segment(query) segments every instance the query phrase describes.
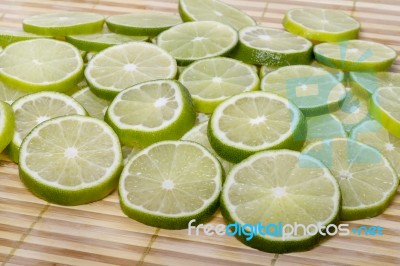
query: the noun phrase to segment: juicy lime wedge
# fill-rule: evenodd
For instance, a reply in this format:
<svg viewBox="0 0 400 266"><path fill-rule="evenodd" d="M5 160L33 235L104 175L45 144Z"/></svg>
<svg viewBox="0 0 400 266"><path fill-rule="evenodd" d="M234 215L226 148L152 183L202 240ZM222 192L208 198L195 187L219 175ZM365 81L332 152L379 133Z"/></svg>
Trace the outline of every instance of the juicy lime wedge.
<svg viewBox="0 0 400 266"><path fill-rule="evenodd" d="M321 115L338 109L344 100L346 95L345 87L331 74L323 69L310 66L298 65L296 66L289 66L283 67L264 76L261 82L261 90L264 91L277 94L290 100L297 105L302 112L307 116Z"/></svg>
<svg viewBox="0 0 400 266"><path fill-rule="evenodd" d="M243 12L218 0L205 0L201 1L191 0L179 0L179 12L181 16L184 21L217 21L229 25L235 29L238 30L242 29L243 27L256 25L256 21Z"/></svg>
<svg viewBox="0 0 400 266"><path fill-rule="evenodd" d="M335 42L348 40L357 38L360 28L360 24L355 19L341 11L317 8L296 8L288 11L285 16L283 22L284 28L294 34L302 36L314 42Z"/></svg>
<svg viewBox="0 0 400 266"><path fill-rule="evenodd" d="M58 13L49 13L36 15L28 17L23 20L23 27L24 31L40 35L60 36L64 36L78 34L88 34L98 32L100 32L102 29L104 21L104 17L98 14L91 13L85 12L62 12Z"/></svg>
<svg viewBox="0 0 400 266"><path fill-rule="evenodd" d="M231 162L236 163L257 152L270 149L286 148L291 149L300 149L305 141L305 135L306 127L303 115L299 109L288 100L274 94L263 92L245 92L227 99L217 107L211 117L209 124L208 135L211 145L218 155Z"/></svg>
<svg viewBox="0 0 400 266"><path fill-rule="evenodd" d="M232 53L232 57L240 60L246 63L259 65L282 66L297 64L309 64L311 60L312 47L312 43L303 37L297 36L285 31L276 29L257 26L251 26L243 28L239 32L239 43L237 47Z"/></svg>
<svg viewBox="0 0 400 266"><path fill-rule="evenodd" d="M50 202L63 205L76 205L88 203L102 199L114 190L118 183L119 175L122 169L122 157L120 144L118 138L109 126L102 121L93 118L75 115L56 118L44 122L33 129L25 139L21 146L21 153L19 167L21 180L32 193Z"/></svg>
<svg viewBox="0 0 400 266"><path fill-rule="evenodd" d="M0 153L2 152L11 141L14 133L15 122L14 113L11 107L6 103L0 100Z"/></svg>
<svg viewBox="0 0 400 266"><path fill-rule="evenodd" d="M223 171L217 159L204 147L194 142L178 141L164 141L152 145L132 157L122 172L119 185L120 203L123 211L130 217L151 226L170 229L186 229L190 220L196 219L196 224L206 220L218 209L220 192L222 184Z"/></svg>
<svg viewBox="0 0 400 266"><path fill-rule="evenodd" d="M304 229L300 227L297 233L288 234L290 230L279 229L279 225L283 226L300 224L309 227L326 226L337 222L340 209L340 191L336 180L321 162L311 157L297 152L286 150L277 150L257 153L238 164L231 170L225 181L221 198L221 208L223 216L231 223L237 223L241 226L247 225L247 229L260 224L268 228L250 238L248 234L236 235L238 239L246 245L264 251L276 253L282 253L307 250L318 244L323 236L315 230L311 230L315 234L307 234Z"/></svg>
<svg viewBox="0 0 400 266"><path fill-rule="evenodd" d="M106 19L106 24L110 31L117 33L126 35L145 36L155 36L175 25L182 23L181 19L175 15L150 11L145 12L140 12L128 14L123 14L115 15L111 16Z"/></svg>
<svg viewBox="0 0 400 266"><path fill-rule="evenodd" d="M121 91L142 82L160 79L171 79L175 77L177 72L177 64L173 57L166 52L155 45L143 42L130 42L108 48L99 53L93 58L89 62L85 71L85 76L92 91L99 97L111 100Z"/></svg>
<svg viewBox="0 0 400 266"><path fill-rule="evenodd" d="M193 63L185 69L178 79L189 91L193 99L196 109L196 111L204 113L212 113L216 107L219 104L228 98L242 92L256 90L259 88L259 79L256 72L248 65L236 60L222 57L217 57L215 58L205 59Z"/></svg>
<svg viewBox="0 0 400 266"><path fill-rule="evenodd" d="M50 39L37 39L18 42L10 45L0 54L0 76L4 83L11 87L27 91L34 92L46 90L58 91L63 92L73 87L82 79L83 69L83 61L78 49L67 43Z"/></svg>
<svg viewBox="0 0 400 266"><path fill-rule="evenodd" d="M341 139L339 138L316 142L306 147L304 152L309 155L319 159L325 164L339 183L342 195L342 208L340 216L341 220L355 220L374 217L382 213L390 203L396 193L399 182L397 175L387 159L375 149L369 146L350 139Z"/></svg>
<svg viewBox="0 0 400 266"><path fill-rule="evenodd" d="M173 27L163 32L158 36L157 41L158 46L170 53L181 65L186 65L194 61L211 57L226 55L234 48L238 40L237 32L231 27L221 23L212 21L200 21L198 22L188 22Z"/></svg>
<svg viewBox="0 0 400 266"><path fill-rule="evenodd" d="M118 94L112 102L107 111L105 119L117 133L121 141L124 145L136 147L143 147L162 140L173 140L181 138L184 134L194 126L196 117L192 101L188 92L179 82L171 80L159 80L142 83L127 89Z"/></svg>
<svg viewBox="0 0 400 266"><path fill-rule="evenodd" d="M388 46L375 42L360 40L351 40L335 43L322 43L314 46L314 54L317 61L327 66L341 69L345 71L382 71L388 69L392 64L397 56L396 51Z"/></svg>
<svg viewBox="0 0 400 266"><path fill-rule="evenodd" d="M20 146L23 140L34 127L43 122L52 118L68 115L78 114L79 115L86 115L87 113L85 109L76 101L72 98L63 94L55 92L40 92L27 95L16 100L12 105L13 110L15 114L15 132L11 143L9 147L10 158L15 162L18 162Z"/></svg>
<svg viewBox="0 0 400 266"><path fill-rule="evenodd" d="M375 148L383 154L389 161L393 167L396 171L398 176L400 176L400 164L398 163L400 160L400 139L396 137L391 134L386 130L376 121L372 120L368 120L358 125L352 129L350 136L357 141L368 145Z"/></svg>

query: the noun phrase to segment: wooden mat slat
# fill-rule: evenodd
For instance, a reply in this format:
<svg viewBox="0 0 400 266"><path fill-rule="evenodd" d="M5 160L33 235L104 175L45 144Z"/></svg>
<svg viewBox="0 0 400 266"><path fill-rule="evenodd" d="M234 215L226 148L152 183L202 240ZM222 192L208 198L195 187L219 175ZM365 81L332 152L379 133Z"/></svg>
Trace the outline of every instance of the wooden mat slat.
<svg viewBox="0 0 400 266"><path fill-rule="evenodd" d="M384 236L378 237L363 236L335 237L326 241L312 251L282 255L278 255L261 252L245 246L231 236L188 236L187 230L161 230L141 224L126 217L120 209L116 192L101 201L83 206L67 207L51 205L33 196L27 191L18 178L18 167L0 154L0 262L8 261L6 265L52 265L56 264L71 265L227 265L276 265L283 266L318 265L400 265L399 247L400 243L400 195L397 195L392 204L383 215L371 219L351 222L350 228L366 225L381 225L384 229ZM363 24L360 38L385 43L400 52L400 1L396 0L283 0L223 0L226 2L250 14L262 25L282 29L281 23L284 13L290 8L305 6L316 6L341 10L352 15ZM52 0L0 0L0 26L20 27L24 17L31 15L59 10L96 12L107 15L145 10L152 10L177 14L177 0ZM223 223L223 219L219 211L209 223L215 224ZM400 72L400 62L398 58L390 71Z"/></svg>

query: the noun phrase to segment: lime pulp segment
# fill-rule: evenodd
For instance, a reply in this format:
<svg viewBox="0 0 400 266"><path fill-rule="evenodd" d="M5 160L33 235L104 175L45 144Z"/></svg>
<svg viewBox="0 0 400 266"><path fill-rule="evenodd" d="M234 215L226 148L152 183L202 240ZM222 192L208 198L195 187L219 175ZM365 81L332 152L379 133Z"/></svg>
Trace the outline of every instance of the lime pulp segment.
<svg viewBox="0 0 400 266"><path fill-rule="evenodd" d="M313 142L320 141L333 138L339 138L344 137L342 138L348 137L344 127L340 121L337 117L331 114L325 114L323 115L310 117L306 118L307 126L307 136L305 146Z"/></svg>
<svg viewBox="0 0 400 266"><path fill-rule="evenodd" d="M88 87L85 88L81 90L80 90L72 95L72 99L73 98L83 106L90 116L98 119L103 120L108 107L109 106L111 102L104 99L98 97L94 94L92 93Z"/></svg>

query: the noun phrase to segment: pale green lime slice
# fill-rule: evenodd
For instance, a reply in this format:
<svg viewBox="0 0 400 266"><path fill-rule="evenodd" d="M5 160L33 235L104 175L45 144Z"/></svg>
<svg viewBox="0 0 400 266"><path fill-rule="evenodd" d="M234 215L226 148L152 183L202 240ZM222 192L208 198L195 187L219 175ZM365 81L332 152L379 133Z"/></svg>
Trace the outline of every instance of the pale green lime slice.
<svg viewBox="0 0 400 266"><path fill-rule="evenodd" d="M181 19L177 16L170 14L158 12L150 11L144 12L139 12L128 14L123 14L115 15L111 16L106 19L106 24L110 31L117 33L126 35L145 36L155 36L175 25L182 23Z"/></svg>
<svg viewBox="0 0 400 266"><path fill-rule="evenodd" d="M16 89L11 88L0 81L0 101L3 101L11 105L14 101L21 97L26 95L30 93L26 92Z"/></svg>
<svg viewBox="0 0 400 266"><path fill-rule="evenodd" d="M19 172L21 180L32 193L50 202L63 205L74 205L85 204L102 199L112 192L117 186L120 173L122 169L122 157L120 144L117 136L107 124L97 119L75 115L61 117L45 121L33 129L25 139L21 147L21 153L19 165Z"/></svg>
<svg viewBox="0 0 400 266"><path fill-rule="evenodd" d="M383 44L362 40L351 40L335 43L322 43L314 46L314 54L317 61L327 66L337 68L346 71L383 71L388 69L392 64L398 55L395 50Z"/></svg>
<svg viewBox="0 0 400 266"><path fill-rule="evenodd" d="M237 163L257 152L265 150L282 148L295 149L300 149L305 141L306 127L304 117L301 111L292 103L286 99L275 94L263 92L245 92L227 99L217 107L212 115L209 123L208 134L211 145L218 155L230 162Z"/></svg>
<svg viewBox="0 0 400 266"><path fill-rule="evenodd" d="M212 57L226 55L236 46L238 39L238 33L231 27L221 23L212 21L200 21L198 22L188 22L173 27L163 32L158 36L157 41L158 46L170 53L181 65L186 65L194 61Z"/></svg>
<svg viewBox="0 0 400 266"><path fill-rule="evenodd" d="M102 29L104 21L104 17L98 14L85 12L61 12L57 13L49 13L36 15L28 17L23 20L23 27L24 31L31 33L42 35L59 36L63 36L79 34L88 34L98 32L100 32Z"/></svg>
<svg viewBox="0 0 400 266"><path fill-rule="evenodd" d="M372 120L368 120L360 124L352 129L350 136L354 139L360 142L368 145L375 148L383 154L389 161L393 167L396 171L398 176L400 175L400 164L398 163L400 160L400 139L396 137L391 134L386 130L376 121Z"/></svg>
<svg viewBox="0 0 400 266"><path fill-rule="evenodd" d="M306 118L307 126L307 135L306 139L305 146L313 142L334 138L347 137L347 134L344 127L340 121L337 117L331 114L325 114L318 116L310 117Z"/></svg>
<svg viewBox="0 0 400 266"><path fill-rule="evenodd" d="M33 39L42 38L46 38L46 36L44 36L28 33L23 31L19 29L12 28L0 27L0 47L5 47L15 42Z"/></svg>
<svg viewBox="0 0 400 266"><path fill-rule="evenodd" d="M219 104L228 98L243 92L256 90L259 89L259 79L257 73L248 65L236 60L222 57L216 57L214 58L206 59L195 62L188 66L179 77L179 81L187 88L191 95L195 105L197 112L208 113L212 113Z"/></svg>
<svg viewBox="0 0 400 266"><path fill-rule="evenodd" d="M0 100L0 153L2 152L11 141L14 133L15 124L14 113L11 107L7 103Z"/></svg>
<svg viewBox="0 0 400 266"><path fill-rule="evenodd" d="M353 88L362 96L370 97L378 88L383 87L400 87L400 73L388 72L349 72L349 78Z"/></svg>
<svg viewBox="0 0 400 266"><path fill-rule="evenodd" d="M108 107L109 106L111 102L107 100L98 97L93 93L91 92L89 88L85 88L83 89L78 91L72 95L72 99L73 98L83 106L89 114L90 116L98 119L103 120Z"/></svg>
<svg viewBox="0 0 400 266"><path fill-rule="evenodd" d="M232 57L240 60L246 63L258 65L281 66L303 64L309 64L311 60L312 47L312 43L303 37L297 36L288 32L281 30L259 26L250 26L244 28L239 31L239 43L235 50L232 53Z"/></svg>
<svg viewBox="0 0 400 266"><path fill-rule="evenodd" d="M217 21L231 26L237 30L243 29L243 27L256 25L255 20L243 12L218 0L204 0L200 1L192 0L179 0L179 11L180 15L184 21Z"/></svg>
<svg viewBox="0 0 400 266"><path fill-rule="evenodd" d="M283 253L308 250L317 245L322 237L322 231L326 235L325 230L314 230L319 226L326 227L337 222L340 209L340 191L336 180L324 165L319 161L311 157L297 152L286 150L277 150L257 153L233 167L224 184L221 199L221 212L230 224L237 223L246 230L245 234L236 234L237 238L246 245L263 251L275 253ZM250 227L264 225L264 229L250 237ZM293 229L291 235L288 226L295 228L296 224L311 228L308 235L304 228L299 227L296 234Z"/></svg>
<svg viewBox="0 0 400 266"><path fill-rule="evenodd" d="M178 141L164 141L152 145L141 151L130 160L122 172L119 185L120 204L125 214L134 219L151 226L170 229L184 229L192 219L196 220L195 224L207 221L219 206L219 196L222 185L223 171L217 159L204 147L194 142Z"/></svg>
<svg viewBox="0 0 400 266"><path fill-rule="evenodd" d="M346 96L345 87L331 74L324 69L303 65L296 65L283 67L264 76L261 82L261 90L264 91L277 94L290 100L299 107L300 110L307 116L312 116L319 115L339 109Z"/></svg>
<svg viewBox="0 0 400 266"><path fill-rule="evenodd" d="M108 48L97 54L94 58L90 60L85 71L85 76L92 91L99 97L111 100L121 91L142 82L160 79L171 79L175 77L177 72L177 64L173 57L162 49L153 44L142 42L130 42Z"/></svg>
<svg viewBox="0 0 400 266"><path fill-rule="evenodd" d="M369 218L379 215L387 208L396 193L399 182L396 172L391 166L388 160L374 148L351 139L337 138L313 143L306 147L304 151L306 154L319 159L325 164L339 183L342 196L342 207L340 216L341 220L355 220Z"/></svg>
<svg viewBox="0 0 400 266"><path fill-rule="evenodd" d="M188 92L178 81L170 80L159 80L142 83L127 89L118 94L112 102L107 111L105 119L115 131L124 145L135 147L144 147L159 141L180 139L184 134L194 126L196 117L192 101Z"/></svg>
<svg viewBox="0 0 400 266"><path fill-rule="evenodd" d="M17 42L6 47L4 51L0 54L0 77L5 84L11 87L31 92L47 90L58 91L63 92L73 87L82 79L83 69L83 61L81 56L79 50L70 44L60 41L49 39L37 39Z"/></svg>
<svg viewBox="0 0 400 266"><path fill-rule="evenodd" d="M342 11L317 8L310 8L297 8L289 10L285 15L283 22L283 27L294 34L302 36L314 42L335 42L348 40L357 38L360 28L360 23L353 18Z"/></svg>
<svg viewBox="0 0 400 266"><path fill-rule="evenodd" d="M18 162L19 158L19 149L23 140L34 127L43 122L52 118L68 115L78 114L79 115L86 115L87 113L85 109L76 101L72 98L63 94L55 92L40 92L27 95L20 98L12 104L12 108L15 114L15 132L11 143L9 147L9 155L14 162Z"/></svg>

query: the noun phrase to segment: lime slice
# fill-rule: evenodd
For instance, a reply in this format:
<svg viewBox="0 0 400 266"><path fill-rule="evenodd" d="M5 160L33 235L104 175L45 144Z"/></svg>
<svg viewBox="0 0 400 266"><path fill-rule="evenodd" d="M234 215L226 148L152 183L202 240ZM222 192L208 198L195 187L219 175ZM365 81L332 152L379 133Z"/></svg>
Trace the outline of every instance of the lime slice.
<svg viewBox="0 0 400 266"><path fill-rule="evenodd" d="M180 76L179 80L189 91L196 107L196 111L204 113L212 113L216 107L219 104L228 98L242 92L256 90L259 88L259 79L257 73L248 65L236 60L227 58L218 57L196 61L188 66Z"/></svg>
<svg viewBox="0 0 400 266"><path fill-rule="evenodd" d="M400 105L398 101L400 94L400 87L381 87L372 95L370 107L370 112L371 116L381 123L390 133L399 138L400 138Z"/></svg>
<svg viewBox="0 0 400 266"><path fill-rule="evenodd" d="M278 68L279 70L279 67L266 65L262 65L260 68L259 72L259 76L261 79L266 75L272 72L277 70Z"/></svg>
<svg viewBox="0 0 400 266"><path fill-rule="evenodd" d="M63 12L59 13L53 13L41 14L28 17L23 20L23 27L24 31L31 33L42 35L59 36L63 36L79 34L88 34L98 32L100 32L102 29L104 21L104 17L98 14L83 12Z"/></svg>
<svg viewBox="0 0 400 266"><path fill-rule="evenodd" d="M349 72L349 78L352 86L359 95L368 97L372 95L379 87L400 87L400 73L386 72Z"/></svg>
<svg viewBox="0 0 400 266"><path fill-rule="evenodd" d="M395 171L390 165L389 161L375 149L369 146L350 139L339 139L341 138L312 143L311 145L307 146L304 152L309 155L319 159L325 164L339 183L342 195L342 208L340 216L341 220L354 220L374 217L382 213L390 203L396 193L399 181Z"/></svg>
<svg viewBox="0 0 400 266"><path fill-rule="evenodd" d="M211 117L209 124L208 135L211 145L218 155L230 162L237 163L257 152L270 149L286 148L291 149L300 149L305 141L306 127L303 115L297 107L286 99L276 95L264 92L245 92L227 99L217 107Z"/></svg>
<svg viewBox="0 0 400 266"><path fill-rule="evenodd" d="M384 155L389 161L395 170L396 170L397 176L400 176L400 166L398 162L400 161L400 139L396 137L391 134L380 125L378 121L370 120L362 123L352 129L350 136L354 139L360 142L368 145L376 149Z"/></svg>
<svg viewBox="0 0 400 266"><path fill-rule="evenodd" d="M309 117L306 119L307 125L307 136L305 146L313 142L334 138L347 137L347 135L344 127L337 117L331 114L325 114L319 116Z"/></svg>
<svg viewBox="0 0 400 266"><path fill-rule="evenodd" d="M347 93L343 103L338 110L332 112L340 121L344 127L348 134L352 128L362 122L370 119L368 109L368 102L364 99L357 96L352 90L347 88Z"/></svg>
<svg viewBox="0 0 400 266"><path fill-rule="evenodd" d="M274 93L287 98L297 105L302 112L307 116L312 116L327 113L333 110L337 110L345 99L346 93L344 86L332 75L324 69L302 65L295 66L289 66L283 67L264 76L261 82L261 90L267 92Z"/></svg>
<svg viewBox="0 0 400 266"><path fill-rule="evenodd" d="M41 38L45 38L45 36L44 36L28 33L18 29L10 28L0 27L0 46L5 47L12 43L20 41Z"/></svg>
<svg viewBox="0 0 400 266"><path fill-rule="evenodd" d="M96 51L94 52L100 51L112 46L129 42L136 41L145 41L149 38L145 36L129 36L113 33L104 32L106 33L101 33L81 35L76 35L66 36L66 41L72 44L79 49L85 51Z"/></svg>
<svg viewBox="0 0 400 266"><path fill-rule="evenodd" d="M256 25L256 21L243 12L224 3L220 1L216 0L205 0L201 1L193 0L179 0L179 11L181 18L185 21L217 21L229 25L235 29L238 30L242 29L243 27Z"/></svg>
<svg viewBox="0 0 400 266"><path fill-rule="evenodd" d="M238 33L231 27L221 23L212 21L200 21L198 22L188 22L173 27L163 32L158 36L157 41L158 46L170 53L181 65L186 65L194 61L211 57L226 55L236 46L238 39Z"/></svg>
<svg viewBox="0 0 400 266"><path fill-rule="evenodd" d="M105 119L117 133L122 143L127 146L140 147L146 146L162 140L172 140L181 138L184 134L194 126L196 116L192 102L189 93L179 82L172 80L158 80L139 84L125 90L118 94L112 102L107 111Z"/></svg>
<svg viewBox="0 0 400 266"><path fill-rule="evenodd" d="M192 219L196 219L196 224L208 220L218 207L220 191L222 186L223 171L217 159L204 147L194 142L178 141L164 141L155 144L141 151L128 162L121 175L119 186L120 204L125 214L130 217L148 225L168 229L184 229Z"/></svg>
<svg viewBox="0 0 400 266"><path fill-rule="evenodd" d="M175 60L166 52L155 45L143 42L130 42L105 49L90 60L85 71L85 76L92 91L99 97L112 100L120 91L142 82L160 79L171 79L175 77L177 72L177 65Z"/></svg>
<svg viewBox="0 0 400 266"><path fill-rule="evenodd" d="M294 34L302 36L314 42L338 42L358 38L358 34L360 29L360 24L355 19L341 11L317 8L295 8L297 9L292 9L287 12L283 20L283 25L285 29Z"/></svg>
<svg viewBox="0 0 400 266"><path fill-rule="evenodd" d="M13 110L15 114L15 132L11 143L9 147L9 154L12 160L17 163L19 159L19 149L22 142L26 135L37 125L49 119L62 116L76 114L83 115L87 114L86 110L76 101L72 98L63 94L55 92L38 92L40 93L35 93L24 96L15 101L12 105Z"/></svg>
<svg viewBox="0 0 400 266"><path fill-rule="evenodd" d="M116 15L111 16L106 19L106 24L110 31L117 33L126 35L145 36L155 36L175 25L182 23L181 19L175 15L151 11L145 12L140 12L128 14L124 14Z"/></svg>
<svg viewBox="0 0 400 266"><path fill-rule="evenodd" d="M72 97L73 98L84 107L91 117L97 118L98 119L103 120L108 107L110 105L110 101L105 100L96 96L96 95L91 92L89 88L85 88L73 94Z"/></svg>
<svg viewBox="0 0 400 266"><path fill-rule="evenodd" d="M65 91L73 87L82 79L83 67L83 60L78 50L73 46L67 43L50 39L37 39L18 42L10 45L0 54L0 77L6 85L23 90L33 92L46 90L59 91Z"/></svg>
<svg viewBox="0 0 400 266"><path fill-rule="evenodd" d="M2 82L0 80L0 101L3 101L11 105L14 101L21 97L26 95L30 93L19 90L11 88L6 85Z"/></svg>
<svg viewBox="0 0 400 266"><path fill-rule="evenodd" d="M259 26L248 26L239 31L239 44L232 54L233 57L246 63L259 65L280 66L303 64L309 64L311 60L312 47L312 43L303 37L297 36L285 31L276 29Z"/></svg>
<svg viewBox="0 0 400 266"><path fill-rule="evenodd" d="M239 228L247 230L246 234L236 234L237 238L246 245L266 252L283 253L308 250L318 244L323 237L316 227L326 227L337 222L340 209L340 191L336 180L321 162L311 157L297 152L286 150L260 152L252 156L235 166L228 175L224 184L221 199L221 212L230 224L238 223ZM292 233L282 228L290 225L294 228L296 224L311 228L308 234L304 228L299 226L296 234L293 229ZM253 234L259 224L265 228L249 238L249 231L254 225ZM325 230L320 230L326 234Z"/></svg>
<svg viewBox="0 0 400 266"><path fill-rule="evenodd" d="M14 113L11 107L6 103L2 101L0 101L0 153L2 152L11 141L14 133L15 121L14 117Z"/></svg>
<svg viewBox="0 0 400 266"><path fill-rule="evenodd" d="M220 162L222 166L225 171L225 173L228 173L233 166L233 164L225 160L218 156L218 155L212 148L207 135L208 123L208 121L204 121L199 124L186 133L182 138L182 140L192 141L202 145L204 147L214 155Z"/></svg>
<svg viewBox="0 0 400 266"><path fill-rule="evenodd" d="M120 145L118 138L109 126L104 122L93 118L75 115L60 117L46 121L34 128L24 140L21 146L21 153L19 165L20 177L23 182L32 193L50 202L63 205L78 205L88 203L102 199L112 192L117 187L119 175L122 169L122 157Z"/></svg>
<svg viewBox="0 0 400 266"><path fill-rule="evenodd" d="M392 64L397 56L396 51L385 45L375 42L360 40L351 40L335 43L322 43L314 46L314 54L317 61L327 66L341 69L345 71L382 71L388 69Z"/></svg>

